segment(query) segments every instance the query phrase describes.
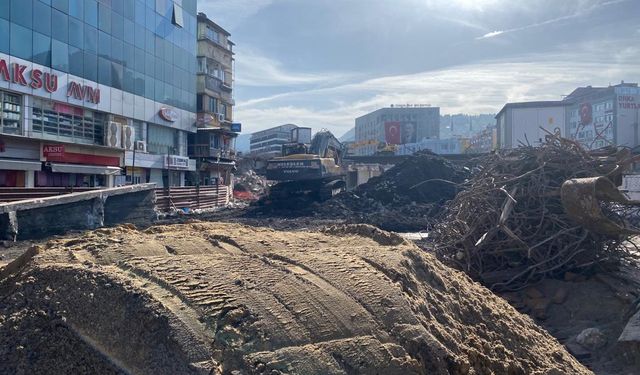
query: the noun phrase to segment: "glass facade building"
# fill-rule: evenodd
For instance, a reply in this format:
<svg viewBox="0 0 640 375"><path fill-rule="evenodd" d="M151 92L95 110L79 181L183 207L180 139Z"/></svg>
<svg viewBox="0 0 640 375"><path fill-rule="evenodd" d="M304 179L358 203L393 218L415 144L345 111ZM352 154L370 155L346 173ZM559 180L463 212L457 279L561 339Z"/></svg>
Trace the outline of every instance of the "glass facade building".
<svg viewBox="0 0 640 375"><path fill-rule="evenodd" d="M183 184L185 171L195 169L195 162L183 169L184 161L171 165L168 160L187 159L187 133L196 132L197 0L0 0L0 132L9 151L0 156L0 187L13 185L2 181L21 181L15 186L112 185L128 181ZM99 170L103 166L103 176L91 176L89 172ZM119 168L123 175L114 172Z"/></svg>
<svg viewBox="0 0 640 375"><path fill-rule="evenodd" d="M0 2L0 52L26 60L149 99L195 113L196 97L195 75L196 71L196 36L197 28L195 0L174 1L170 0L4 0Z"/></svg>

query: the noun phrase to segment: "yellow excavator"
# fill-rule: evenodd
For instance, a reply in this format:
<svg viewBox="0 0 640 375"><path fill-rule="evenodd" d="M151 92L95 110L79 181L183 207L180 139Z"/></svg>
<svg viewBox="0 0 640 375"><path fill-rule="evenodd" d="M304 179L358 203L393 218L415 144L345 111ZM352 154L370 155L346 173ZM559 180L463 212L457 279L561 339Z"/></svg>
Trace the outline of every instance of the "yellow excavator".
<svg viewBox="0 0 640 375"><path fill-rule="evenodd" d="M266 176L268 180L277 181L277 185L273 186L270 192L269 199L273 201L285 201L297 198L303 198L308 201L324 201L344 190L346 186L345 176L341 169L342 158L344 153L343 146L332 133L324 129L316 133L309 144L298 142L282 145L282 156L276 157L268 161Z"/></svg>

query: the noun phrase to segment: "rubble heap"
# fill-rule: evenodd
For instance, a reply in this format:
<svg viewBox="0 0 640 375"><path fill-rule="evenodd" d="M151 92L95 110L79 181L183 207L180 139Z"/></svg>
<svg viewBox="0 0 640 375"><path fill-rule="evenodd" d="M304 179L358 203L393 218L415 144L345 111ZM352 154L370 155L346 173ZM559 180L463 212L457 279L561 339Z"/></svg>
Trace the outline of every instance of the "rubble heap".
<svg viewBox="0 0 640 375"><path fill-rule="evenodd" d="M249 169L237 175L234 175L234 195L236 198L248 200L255 200L265 195L269 187L269 186L266 180L263 176L259 176L254 170Z"/></svg>
<svg viewBox="0 0 640 375"><path fill-rule="evenodd" d="M447 263L465 271L494 290L516 290L545 278L562 276L566 271L579 272L597 264L630 256L625 242L634 231L624 229L625 222L620 202L599 201L601 197L623 201L611 180L620 180L625 167L633 161L627 150L608 148L588 153L577 142L550 135L540 147L524 147L488 155L479 162L480 170L474 174L465 187L449 204L446 216L433 230L437 254ZM612 186L611 192L602 191L602 187Z"/></svg>
<svg viewBox="0 0 640 375"><path fill-rule="evenodd" d="M382 229L403 232L425 230L433 219L440 214L445 203L456 195L459 186L469 175L469 170L428 151L422 151L391 168L379 176L371 178L367 183L359 186L352 192L345 192L322 204L318 209L321 215L327 215L344 218L351 222L374 224Z"/></svg>
<svg viewBox="0 0 640 375"><path fill-rule="evenodd" d="M321 232L282 232L233 224L195 222L191 224L156 226L140 231L129 225L55 238L38 245L0 271L0 374L80 373L105 374L368 374L590 374L554 338L524 315L462 273L443 266L434 256L395 236L366 226L336 226Z"/></svg>

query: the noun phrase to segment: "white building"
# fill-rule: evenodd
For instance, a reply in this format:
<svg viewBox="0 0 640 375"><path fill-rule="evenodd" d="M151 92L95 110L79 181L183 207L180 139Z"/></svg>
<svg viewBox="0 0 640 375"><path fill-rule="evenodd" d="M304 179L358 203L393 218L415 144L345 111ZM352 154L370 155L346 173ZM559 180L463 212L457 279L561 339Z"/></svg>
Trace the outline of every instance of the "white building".
<svg viewBox="0 0 640 375"><path fill-rule="evenodd" d="M250 152L252 155L267 158L273 157L281 155L282 145L292 141L292 130L293 130L299 127L294 124L285 124L279 126L256 132L251 135L250 144Z"/></svg>
<svg viewBox="0 0 640 375"><path fill-rule="evenodd" d="M497 140L498 148L515 148L521 145L527 145L536 146L541 144L548 133L560 133L563 137L565 134L565 107L569 104L562 101L537 101L539 102L507 103L496 116L497 130Z"/></svg>

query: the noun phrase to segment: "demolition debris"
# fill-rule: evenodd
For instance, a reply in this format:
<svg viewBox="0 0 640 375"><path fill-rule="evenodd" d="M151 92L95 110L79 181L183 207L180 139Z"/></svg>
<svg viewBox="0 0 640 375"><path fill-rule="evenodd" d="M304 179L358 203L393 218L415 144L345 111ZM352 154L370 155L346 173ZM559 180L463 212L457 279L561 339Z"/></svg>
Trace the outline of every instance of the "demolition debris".
<svg viewBox="0 0 640 375"><path fill-rule="evenodd" d="M448 204L446 217L437 224L433 232L437 254L444 262L463 270L494 290L517 290L546 278L561 277L566 271L581 272L590 269L595 265L618 261L631 256L629 237L638 232L627 224L626 215L634 209L617 190L624 171L634 160L626 149L607 148L587 153L577 142L550 135L541 147L524 147L488 155L477 163L480 168L464 186L463 190Z"/></svg>
<svg viewBox="0 0 640 375"><path fill-rule="evenodd" d="M375 225L383 229L401 232L425 230L442 211L447 200L453 199L458 191L458 187L469 175L469 169L452 162L428 151L422 151L398 164L377 177L373 177L366 183L357 187L354 191L343 193L317 207L320 216L341 217L350 222L365 223Z"/></svg>

